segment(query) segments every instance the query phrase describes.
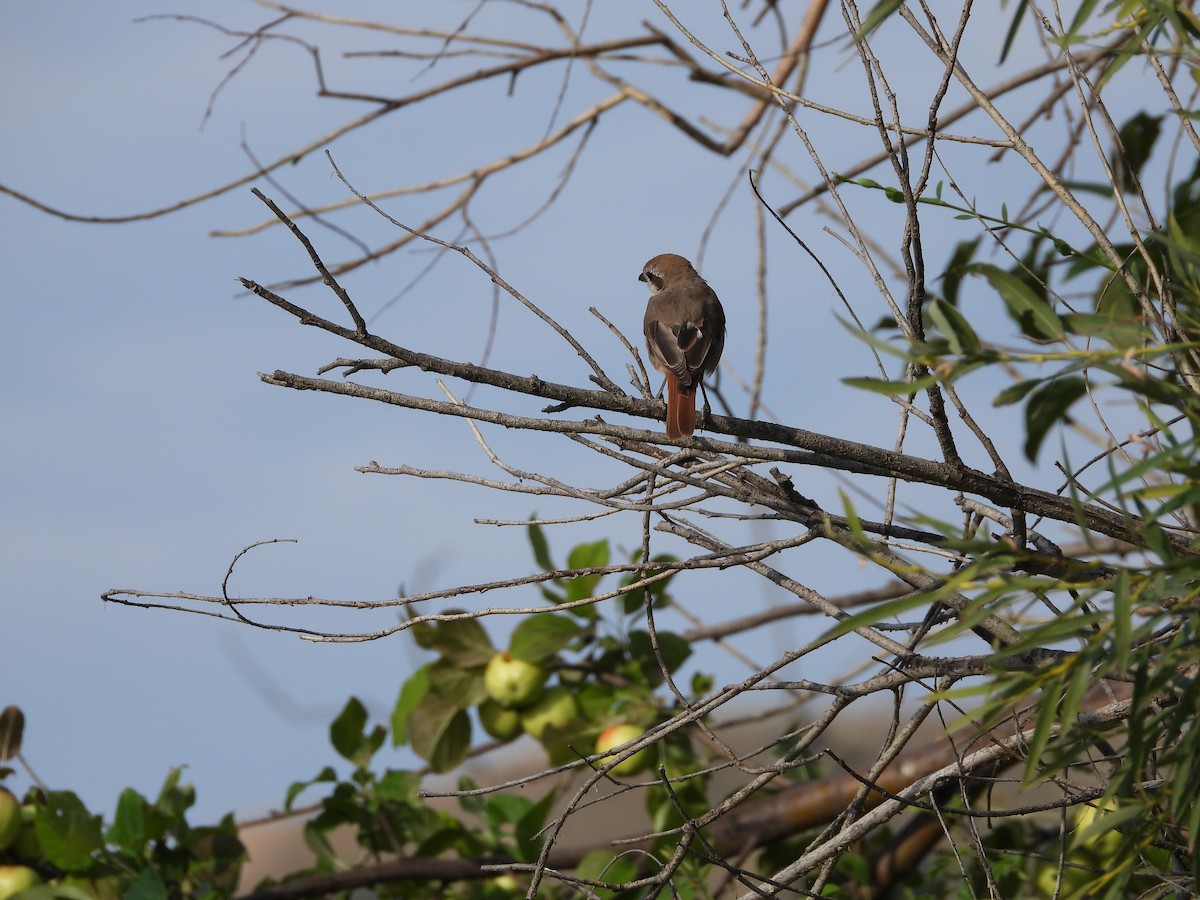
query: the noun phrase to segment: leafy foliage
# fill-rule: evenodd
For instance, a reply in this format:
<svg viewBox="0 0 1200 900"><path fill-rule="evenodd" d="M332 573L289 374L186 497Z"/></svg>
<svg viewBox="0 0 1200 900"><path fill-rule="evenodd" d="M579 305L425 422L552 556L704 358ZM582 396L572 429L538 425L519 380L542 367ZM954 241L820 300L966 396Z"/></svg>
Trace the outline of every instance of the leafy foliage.
<svg viewBox="0 0 1200 900"><path fill-rule="evenodd" d="M676 482L631 508L675 525L689 505L669 493L714 484L706 499L739 501L738 518L757 508L901 580L905 588L851 611L762 563L788 543L724 548L696 527L686 539L788 587L830 619L813 644L761 667L743 685L718 689L710 673L695 671L686 690L674 681L695 649L684 635L657 628L656 612L671 610L676 558L636 551L619 561L606 538L577 543L560 566L543 526L531 521L526 532L541 578L502 650L477 609L444 609L403 623L429 659L402 683L390 716L391 747L408 746L428 767L424 773L381 766L389 731L352 697L330 727L330 744L340 760L286 790L285 810L319 790L305 833L316 860L297 880L384 865L386 860L470 863L467 873L378 877L377 892L404 897L570 895L571 885L539 886L560 814L589 804L596 785L642 790L651 834L635 853L596 847L569 867L581 888L601 897L638 897L646 873L661 873L653 891L704 897L718 875L757 889L812 879L799 889L820 896L1126 896L1196 892L1200 825L1200 680L1200 162L1167 165L1161 204L1145 188L1166 134L1195 149L1194 113L1168 90L1168 104L1107 123L1101 92L1134 58L1168 59L1196 77L1200 21L1187 3L1087 1L1054 41L1065 56L1118 34L1086 67L1071 58L1083 126L1110 139L1091 173L1069 181L1027 155L1040 180L1032 196L979 205L949 179L927 190L939 117L931 106L928 129L903 132L928 141L927 166L918 177L873 98L896 184L836 174L823 188L873 204L905 215L902 264L908 308L890 301L885 325L854 329L878 359L878 371L846 382L899 404L905 435L911 418L929 425L942 455L936 462L862 446L805 433L803 441L765 421L729 433L748 444L766 434L787 462L812 462L870 478L943 489L965 512L959 524L922 510L901 513L889 492L883 522L871 522L846 499L838 516L798 494L786 473L753 471L761 460L700 444L676 457L645 451L636 473ZM231 816L205 829L186 823L194 793L172 772L154 803L126 790L108 826L69 791L33 790L26 798L28 824L0 860L30 866L51 884L42 895L120 897L229 896L245 855ZM472 755L517 740L537 745L551 767L573 768L586 785L572 799L567 779L541 792L482 788L461 775L455 813L425 802L423 775L458 771ZM763 683L797 698L828 700L826 709L744 758L703 731L721 701ZM892 697L891 727L868 776L812 745L843 709L873 693ZM1035 489L1014 476L958 391L979 390L992 409L1019 408L1027 467L1056 452L1057 490ZM874 643L862 683L808 671L809 681L783 682L778 669L854 634ZM913 9L895 0L879 0L847 31L871 73L879 63L864 48ZM938 278L926 279L919 233L935 221L956 240ZM996 469L988 476L959 458L951 408ZM1017 2L997 56L1004 59L1025 22L1051 27L1029 3ZM899 759L920 724L936 710L946 724L941 740ZM616 724L638 734L624 752L593 752L599 733ZM20 749L23 717L0 714L0 759ZM619 778L615 764L649 748L653 770ZM317 317L249 281L247 287L311 325ZM925 656L976 637L987 641L981 655ZM374 335L321 322L326 330L381 352ZM722 767L745 779L718 797L711 775ZM358 854L344 859L331 837L338 828L351 830ZM1098 447L1092 459L1072 460L1080 431ZM499 692L495 672L527 681L528 690ZM999 148L1012 154L1028 150L1015 127ZM605 409L638 412L610 389ZM508 868L507 881L482 877L489 863ZM1015 797L993 802L992 789L1008 780ZM1055 512L1033 515L1028 504L1050 498ZM1065 158L1077 160L1079 137L1071 135ZM1101 532L1127 543L1096 547ZM1082 541L1083 551L1064 552L1065 538ZM926 855L944 839L956 852ZM1092 218L1080 197L1106 212ZM407 348L383 344L399 361ZM425 369L431 356L403 360Z"/></svg>

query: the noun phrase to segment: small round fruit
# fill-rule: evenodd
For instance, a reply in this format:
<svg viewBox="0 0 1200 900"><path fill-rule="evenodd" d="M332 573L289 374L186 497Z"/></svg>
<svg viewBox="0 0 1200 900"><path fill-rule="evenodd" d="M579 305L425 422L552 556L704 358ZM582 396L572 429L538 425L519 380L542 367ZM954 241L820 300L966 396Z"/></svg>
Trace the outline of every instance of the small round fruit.
<svg viewBox="0 0 1200 900"><path fill-rule="evenodd" d="M542 692L548 674L545 668L537 664L512 657L506 650L495 654L489 661L484 672L484 684L487 694L500 705L510 708L517 708L525 706L537 699Z"/></svg>
<svg viewBox="0 0 1200 900"><path fill-rule="evenodd" d="M522 733L521 716L520 711L513 709L507 709L494 700L489 698L481 703L478 708L478 712L481 724L485 731L496 740L505 741L511 740Z"/></svg>
<svg viewBox="0 0 1200 900"><path fill-rule="evenodd" d="M7 789L0 787L0 851L7 849L16 839L21 828L20 804L15 796Z"/></svg>
<svg viewBox="0 0 1200 900"><path fill-rule="evenodd" d="M35 820L36 808L32 805L26 805L21 808L21 826L19 834L9 849L10 853L20 862L35 862L43 859L44 854L37 836Z"/></svg>
<svg viewBox="0 0 1200 900"><path fill-rule="evenodd" d="M601 753L639 738L645 733L643 729L633 724L624 723L609 726L600 733L595 744L595 753ZM646 769L653 762L653 747L646 747L618 763L609 770L611 774L620 777L632 776ZM613 757L605 757L599 761L600 766L607 764Z"/></svg>
<svg viewBox="0 0 1200 900"><path fill-rule="evenodd" d="M546 690L540 699L521 712L521 724L525 731L536 739L540 740L547 728L552 726L559 729L565 728L576 720L579 714L573 693L565 687L557 686Z"/></svg>
<svg viewBox="0 0 1200 900"><path fill-rule="evenodd" d="M0 900L6 900L39 883L41 879L33 869L22 865L0 865Z"/></svg>

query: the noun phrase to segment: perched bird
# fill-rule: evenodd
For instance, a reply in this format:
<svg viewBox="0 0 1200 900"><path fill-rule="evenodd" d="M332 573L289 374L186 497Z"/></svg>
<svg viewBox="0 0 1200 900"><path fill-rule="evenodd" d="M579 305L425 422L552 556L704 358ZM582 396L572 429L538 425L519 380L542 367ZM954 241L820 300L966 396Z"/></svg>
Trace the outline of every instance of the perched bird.
<svg viewBox="0 0 1200 900"><path fill-rule="evenodd" d="M648 284L651 294L644 317L644 327L650 363L666 377L667 401L666 429L668 438L675 439L693 435L696 407L696 391L705 376L715 371L722 353L725 336L725 315L718 297L686 259L674 254L663 254L649 259L638 279Z"/></svg>

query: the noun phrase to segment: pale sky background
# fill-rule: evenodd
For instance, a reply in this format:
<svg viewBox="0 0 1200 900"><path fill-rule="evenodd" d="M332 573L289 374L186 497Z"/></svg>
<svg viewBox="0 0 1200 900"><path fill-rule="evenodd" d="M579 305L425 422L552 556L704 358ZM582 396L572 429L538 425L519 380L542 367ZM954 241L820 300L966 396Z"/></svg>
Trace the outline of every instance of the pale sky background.
<svg viewBox="0 0 1200 900"><path fill-rule="evenodd" d="M423 659L408 637L326 646L206 618L104 605L100 593L114 587L216 594L232 555L255 540L292 537L300 543L265 547L244 560L231 582L235 594L364 600L533 572L523 531L474 525L472 519L562 515L570 508L462 485L366 476L352 469L373 460L496 476L462 421L441 421L367 403L266 387L255 374L280 368L307 374L352 350L241 293L236 275L266 283L311 272L302 248L278 227L247 239L213 239L210 230L251 226L269 215L245 187L210 202L148 222L106 226L64 222L0 195L5 323L0 335L3 393L0 705L18 704L27 716L24 754L47 785L77 790L92 809L110 816L123 786L153 795L171 766L182 765L200 794L194 822L277 808L288 785L335 761L326 725L353 693L385 722L402 681ZM297 46L269 45L222 94L208 123L199 128L210 95L233 63L220 57L235 41L195 23L133 20L142 15L196 11L157 0L65 4L0 2L0 181L52 206L82 214L117 216L156 208L245 174L242 133L261 160L272 160L371 107L314 97L311 62ZM638 336L646 290L635 280L646 258L667 250L694 257L712 210L746 163L693 148L642 108L627 104L600 124L559 204L526 230L494 245L502 275L571 330L622 385L627 355L586 309L596 305L630 336ZM562 66L497 81L408 110L331 147L342 171L367 193L453 174L523 147L612 91L578 70L556 119ZM775 229L772 239L768 404L783 422L891 447L897 419L889 403L842 387L840 377L873 373L867 352L842 329L836 297L810 260ZM408 347L478 360L493 305L488 279L454 255L385 312L372 327ZM735 318L725 358L746 377L753 371L753 202L742 176L702 267ZM588 372L567 346L503 296L492 366L583 385ZM391 38L309 27L294 30L321 41L330 84L396 95L457 71L449 60L414 81L412 64L339 59L338 50L390 48ZM505 231L541 205L575 145L573 138L537 166L490 181L472 211L484 232ZM508 463L594 484L618 479L563 441L491 431L487 434ZM780 599L760 582L727 573L679 582L697 612L715 621ZM382 309L431 259L422 248L362 269L344 281L368 317ZM878 320L882 307L850 253L810 214L790 222L834 270L866 321ZM858 62L838 43L821 50L808 94L868 113ZM475 3L323 3L312 7L422 27L453 27ZM875 573L849 577L824 548L794 552L782 567L829 595L879 584ZM673 73L660 89L687 114L733 126L746 107L725 92L697 89ZM878 147L877 135L804 117L831 169L849 165ZM276 175L309 205L346 196L321 154ZM624 33L642 17L669 27L650 2L595 3L587 35L594 41ZM560 560L574 543L606 536L625 549L637 546L641 523L634 517L576 526L550 534ZM355 632L391 625L395 613L307 615L289 608L274 620ZM894 71L901 101L919 123L931 86L917 55ZM742 648L764 661L800 642L815 622L779 625ZM231 26L255 27L271 15L247 0L210 0L202 15ZM851 195L893 251L899 210L873 191ZM723 51L738 49L715 4L687 4L692 24ZM358 210L337 220L373 247L395 239L390 224ZM836 510L839 486L825 472L793 471L799 489ZM929 268L941 267L953 238L950 216L930 216ZM344 239L309 223L304 228L330 263L354 252ZM1006 170L999 166L971 184L981 204L1004 197ZM431 377L397 371L383 384L439 397ZM490 31L517 15L509 5L490 4L470 30ZM416 199L387 202L389 213L416 225L431 206ZM286 295L336 317L330 293L309 287ZM709 654L700 664L724 680L745 677L738 663ZM985 84L1000 80L992 47L969 58ZM533 592L463 601L472 604L537 603ZM1018 466L1019 428L1008 410L1006 454ZM816 173L798 145L787 154L806 181ZM381 765L414 766L412 755L384 748ZM780 203L797 193L776 175L767 190ZM724 388L742 413L746 400L725 373ZM523 38L562 43L547 28ZM11 783L20 792L30 783L22 770ZM776 534L763 525L743 541Z"/></svg>

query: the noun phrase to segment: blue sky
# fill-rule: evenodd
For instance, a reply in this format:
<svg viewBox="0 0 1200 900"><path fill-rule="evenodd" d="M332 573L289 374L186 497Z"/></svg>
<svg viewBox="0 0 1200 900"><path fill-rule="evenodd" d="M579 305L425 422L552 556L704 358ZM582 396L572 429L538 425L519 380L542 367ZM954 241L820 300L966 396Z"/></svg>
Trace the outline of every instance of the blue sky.
<svg viewBox="0 0 1200 900"><path fill-rule="evenodd" d="M25 755L46 784L78 790L92 808L109 813L124 785L153 794L170 766L183 765L199 792L198 820L278 806L288 785L335 761L324 736L327 723L352 693L385 719L402 681L422 659L408 638L324 646L200 617L105 606L99 594L113 587L215 594L233 554L254 541L285 537L299 542L262 548L243 561L231 583L236 594L372 599L533 571L522 531L476 526L472 520L561 514L566 508L465 485L366 476L353 469L372 460L496 476L463 424L265 386L255 373L280 368L310 374L333 357L351 352L241 292L236 275L264 282L310 273L301 247L278 227L246 239L209 238L212 230L249 226L269 215L245 187L171 216L122 225L68 223L2 197L5 327L0 333L5 438L0 453L4 649L0 656L0 704L18 704L27 714ZM0 99L0 181L53 206L82 214L117 215L147 210L233 179L248 171L242 136L265 161L317 137L366 106L314 99L308 56L296 47L270 46L227 88L201 130L209 95L228 70L230 40L194 23L131 20L174 10L158 1L95 4L6 4L0 42L0 75L9 86ZM586 309L593 305L635 337L646 295L635 278L646 258L667 250L693 256L713 207L745 164L686 146L642 109L624 108L601 124L560 203L522 233L495 244L503 276L570 328L623 384L625 353ZM561 69L487 85L332 145L339 166L362 191L373 191L445 176L521 147L609 92L578 74L556 119ZM836 321L836 298L811 262L781 235L773 235L769 405L784 421L890 447L896 418L884 401L849 392L838 378L871 372L869 357ZM493 301L489 282L462 259L450 257L394 304L400 289L431 259L425 248L360 270L344 282L384 334L419 349L476 360L486 341ZM731 333L725 356L743 375L752 372L753 202L743 184L715 231L703 272L744 324ZM569 348L502 297L493 365L584 385L587 372ZM484 231L503 231L539 207L568 158L568 143L537 168L490 182L472 211ZM598 484L614 475L572 447L489 431L506 462ZM700 611L745 613L778 597L760 582L729 574L680 584ZM333 30L325 57L331 81L375 76L379 93L412 91L414 82L390 63L341 61L334 52L350 35ZM856 90L858 62L829 47L816 76L820 100L868 107ZM309 204L346 196L323 156L314 155L278 177ZM815 216L792 223L855 292L870 292L851 256ZM662 87L692 114L734 124L744 109L739 101L670 81ZM559 557L575 542L606 536L627 549L637 545L641 526L633 518L565 529L552 537ZM796 553L796 575L831 594L876 583L852 583L818 554ZM388 625L393 614L304 616L290 609L276 619L358 632ZM594 11L593 38L621 33L630 15L660 19L650 4L626 2ZM253 3L216 0L204 5L207 18L245 27L268 17ZM876 147L861 129L862 150L813 121L833 169ZM340 221L374 247L394 238L390 225L357 210ZM403 4L406 14L453 25L472 4ZM353 252L344 238L305 226L329 262ZM773 629L757 659L801 640L805 623ZM798 486L836 507L838 484L811 471ZM416 197L388 203L389 213L415 224L432 206ZM858 192L863 211L885 226L897 212L872 192ZM385 383L437 396L431 379L402 371ZM336 315L331 295L308 287L287 296ZM724 49L735 49L716 12L697 22ZM396 18L395 3L356 3L355 16ZM722 678L742 677L737 663L709 659ZM795 193L776 177L778 200ZM384 763L414 765L402 751Z"/></svg>

